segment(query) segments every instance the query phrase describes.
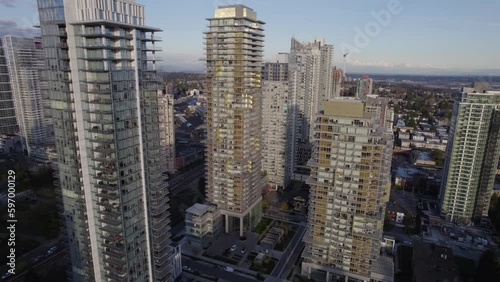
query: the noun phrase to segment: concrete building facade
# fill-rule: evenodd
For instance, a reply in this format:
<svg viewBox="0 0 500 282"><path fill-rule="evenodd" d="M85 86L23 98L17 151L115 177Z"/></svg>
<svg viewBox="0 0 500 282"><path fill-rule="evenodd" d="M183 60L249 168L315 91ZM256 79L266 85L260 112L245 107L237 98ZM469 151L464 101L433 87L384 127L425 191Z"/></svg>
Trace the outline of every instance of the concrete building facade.
<svg viewBox="0 0 500 282"><path fill-rule="evenodd" d="M65 242L69 257L68 275L72 281L174 281L177 272L172 265L178 265L180 257L170 240L169 212L166 167L165 131L160 126L160 101L162 97L162 87L156 72L156 64L159 48L157 34L161 29L145 26L145 7L132 0L38 0L41 30L48 71L46 75L51 104L58 161L57 182L61 207L61 223L64 227Z"/></svg>
<svg viewBox="0 0 500 282"><path fill-rule="evenodd" d="M53 131L51 118L46 116L45 106L42 94L43 85L46 81L41 80L42 71L45 71L45 64L43 46L41 39L37 38L27 38L12 36L9 35L4 37L4 47L7 59L16 114L19 126L19 134L21 138L24 150L27 151L28 155L33 157L32 152L43 151L45 146L49 145Z"/></svg>
<svg viewBox="0 0 500 282"><path fill-rule="evenodd" d="M256 12L243 5L222 6L216 9L214 17L209 18L209 30L205 33L206 37L207 95L207 138L206 155L207 177L207 200L218 207L224 218L224 229L226 233L238 230L241 236L260 222L262 215L262 197L263 181L261 156L261 115L262 107L261 78L264 34L263 29L264 22L258 20Z"/></svg>
<svg viewBox="0 0 500 282"><path fill-rule="evenodd" d="M289 73L291 114L293 118L291 134L292 142L291 152L293 157L291 169L293 178L297 180L305 180L309 174L310 170L306 163L310 159L312 146L311 144L312 134L311 126L315 119L315 116L322 108L324 101L329 98L331 94L332 80L331 69L333 54L333 45L325 44L323 39L316 39L311 42L300 42L294 38L291 39L291 48L289 60Z"/></svg>
<svg viewBox="0 0 500 282"><path fill-rule="evenodd" d="M442 215L449 221L465 224L478 223L487 217L490 199L494 186L496 170L500 153L500 91L485 91L481 93L475 92L464 92L459 100L455 102L450 130L451 139L448 144L440 196Z"/></svg>
<svg viewBox="0 0 500 282"><path fill-rule="evenodd" d="M308 227L304 240L306 245L303 255L302 274L315 281L393 281L393 272L386 270L387 266L378 264L382 238L386 204L389 198L391 183L391 175L390 170L392 157L393 139L392 127L385 126L391 117L387 100L372 97L364 101L351 98L338 98L325 103L324 110L318 114L313 127L314 139L314 148L312 157L309 163L312 169L307 183L311 186L309 204ZM390 263L383 259L384 265Z"/></svg>
<svg viewBox="0 0 500 282"><path fill-rule="evenodd" d="M290 180L290 165L291 157L290 150L291 146L289 137L291 128L290 123L289 87L288 76L288 58L282 55L282 58L278 58L277 63L265 63L263 70L262 91L263 99L262 122L262 152L263 170L266 172L269 179L269 183L274 189L285 188Z"/></svg>

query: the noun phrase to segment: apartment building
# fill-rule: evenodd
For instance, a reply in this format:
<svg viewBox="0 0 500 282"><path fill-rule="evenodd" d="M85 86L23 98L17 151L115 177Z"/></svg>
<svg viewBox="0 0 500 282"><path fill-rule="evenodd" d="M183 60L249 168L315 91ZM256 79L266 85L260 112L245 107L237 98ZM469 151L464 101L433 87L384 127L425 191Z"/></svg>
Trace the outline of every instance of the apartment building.
<svg viewBox="0 0 500 282"><path fill-rule="evenodd" d="M222 231L222 217L219 211L215 205L199 204L197 203L186 210L186 228L187 240L190 246L201 249L202 248L208 248L218 237Z"/></svg>
<svg viewBox="0 0 500 282"><path fill-rule="evenodd" d="M265 63L263 68L262 91L263 100L262 121L262 155L263 169L266 173L269 179L268 183L272 186L273 189L284 188L290 182L291 162L291 140L289 137L291 134L289 94L288 69L288 54L279 54L276 62L272 62Z"/></svg>
<svg viewBox="0 0 500 282"><path fill-rule="evenodd" d="M331 91L330 98L340 97L342 92L344 76L343 70L339 69L335 69L337 68L335 66L332 71L332 86Z"/></svg>
<svg viewBox="0 0 500 282"><path fill-rule="evenodd" d="M51 103L58 162L58 181L61 206L61 216L69 258L68 275L72 281L173 281L179 273L179 248L171 245L170 236L168 195L166 171L167 148L165 147L166 131L160 127L162 87L156 72L159 48L157 34L162 30L145 25L145 7L132 0L38 0L41 31L48 71L46 76Z"/></svg>
<svg viewBox="0 0 500 282"><path fill-rule="evenodd" d="M16 117L15 108L11 86L8 66L4 48L4 40L0 36L0 134L12 134L18 132L18 126Z"/></svg>
<svg viewBox="0 0 500 282"><path fill-rule="evenodd" d="M352 98L338 98L325 102L324 109L317 115L312 129L314 146L312 157L308 164L311 166L311 175L306 182L311 186L309 204L308 227L304 240L306 246L303 253L302 274L315 281L393 281L393 272L390 271L392 260L380 256L386 202L389 198L391 183L390 167L392 158L393 138L392 127L387 126L392 116L386 99L370 98L363 100Z"/></svg>
<svg viewBox="0 0 500 282"><path fill-rule="evenodd" d="M37 156L39 151L45 151L51 140L52 128L51 118L46 116L45 105L42 94L43 85L47 82L41 79L42 72L45 71L45 60L42 41L38 38L27 38L12 36L9 35L4 37L4 47L6 54L16 114L19 126L19 132L24 150L32 157Z"/></svg>
<svg viewBox="0 0 500 282"><path fill-rule="evenodd" d="M443 175L444 175L440 193L442 215L449 221L465 224L478 223L487 218L490 200L494 185L496 170L500 153L500 91L485 91L479 92L473 89L463 89L471 92L464 92L455 103L450 128L450 139L447 145L447 153Z"/></svg>
<svg viewBox="0 0 500 282"><path fill-rule="evenodd" d="M361 99L365 98L373 93L373 79L372 79L367 76L363 76L363 78L361 78L357 81L356 96L357 97Z"/></svg>
<svg viewBox="0 0 500 282"><path fill-rule="evenodd" d="M310 159L312 146L310 141L312 134L311 126L315 119L316 113L322 109L324 101L329 98L331 94L332 80L331 69L333 54L333 45L325 44L323 39L315 39L311 42L300 42L294 38L291 39L291 49L289 59L289 73L291 114L293 118L291 134L292 142L291 151L293 156L291 170L292 177L297 180L305 180L309 174L310 170L306 163Z"/></svg>
<svg viewBox="0 0 500 282"><path fill-rule="evenodd" d="M207 200L218 207L223 218L225 232L239 231L240 236L244 236L244 232L253 228L262 218L262 189L265 184L262 180L261 143L261 117L262 105L261 78L264 34L263 29L264 22L258 20L256 12L244 5L230 5L217 8L214 17L209 18L209 30L205 33L206 37L207 97L207 138L206 155L207 177Z"/></svg>

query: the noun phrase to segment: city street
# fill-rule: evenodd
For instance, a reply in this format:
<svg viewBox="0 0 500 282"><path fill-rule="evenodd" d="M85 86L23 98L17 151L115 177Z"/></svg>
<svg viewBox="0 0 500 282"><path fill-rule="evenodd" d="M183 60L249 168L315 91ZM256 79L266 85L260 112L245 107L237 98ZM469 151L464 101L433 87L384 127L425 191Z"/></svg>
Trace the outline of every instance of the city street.
<svg viewBox="0 0 500 282"><path fill-rule="evenodd" d="M303 225L300 225L294 237L288 246L288 247L282 256L282 258L278 263L271 274L273 276L281 278L286 278L296 259L303 245L302 239L305 233L306 229Z"/></svg>
<svg viewBox="0 0 500 282"><path fill-rule="evenodd" d="M186 257L182 257L182 265L190 267L193 270L189 272L192 273L197 271L204 276L208 276L217 277L221 279L225 279L229 281L248 282L255 282L256 279L245 274L240 273L236 271L232 273L227 272L222 269L218 266L214 265L209 265L205 262L203 263L192 260Z"/></svg>

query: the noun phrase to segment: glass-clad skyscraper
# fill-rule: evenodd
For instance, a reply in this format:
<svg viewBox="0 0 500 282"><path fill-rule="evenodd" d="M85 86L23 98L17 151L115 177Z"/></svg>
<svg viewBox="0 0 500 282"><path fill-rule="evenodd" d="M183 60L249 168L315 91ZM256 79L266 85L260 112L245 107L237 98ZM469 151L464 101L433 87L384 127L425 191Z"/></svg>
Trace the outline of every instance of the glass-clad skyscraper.
<svg viewBox="0 0 500 282"><path fill-rule="evenodd" d="M41 29L45 52L47 68L48 90L50 96L58 161L58 183L60 187L62 217L71 265L69 271L72 281L174 281L172 259L174 251L170 244L169 209L165 157L167 149L164 145L167 131L160 125L163 105L159 104L162 89L156 71L159 47L157 34L160 30L145 25L144 7L131 0L38 0Z"/></svg>

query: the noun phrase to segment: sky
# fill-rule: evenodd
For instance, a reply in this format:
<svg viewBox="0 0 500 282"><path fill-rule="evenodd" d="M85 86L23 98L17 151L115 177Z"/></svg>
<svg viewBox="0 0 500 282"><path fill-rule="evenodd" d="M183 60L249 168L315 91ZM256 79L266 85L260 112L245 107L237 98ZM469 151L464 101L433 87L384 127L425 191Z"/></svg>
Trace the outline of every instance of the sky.
<svg viewBox="0 0 500 282"><path fill-rule="evenodd" d="M326 44L334 44L334 65L343 69L346 65L347 73L386 74L447 74L500 75L500 0L471 1L467 0L358 0L351 1L329 0L136 0L146 6L146 17L147 25L162 28L163 68L170 71L203 71L203 32L207 30L206 18L212 17L217 6L243 4L255 10L259 19L265 22L265 61L273 61L277 52L289 52L291 36L301 41L310 41L316 38L324 38ZM31 35L37 31L30 27L38 23L36 0L0 0L0 34ZM342 56L349 51L346 60Z"/></svg>

